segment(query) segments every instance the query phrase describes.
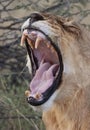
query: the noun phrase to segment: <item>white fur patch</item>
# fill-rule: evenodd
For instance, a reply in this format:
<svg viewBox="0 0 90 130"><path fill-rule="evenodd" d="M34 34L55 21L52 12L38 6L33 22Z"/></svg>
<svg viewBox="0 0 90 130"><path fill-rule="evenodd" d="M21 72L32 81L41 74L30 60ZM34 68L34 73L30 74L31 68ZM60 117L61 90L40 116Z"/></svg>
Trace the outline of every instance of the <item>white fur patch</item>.
<svg viewBox="0 0 90 130"><path fill-rule="evenodd" d="M42 105L41 106L42 111L46 111L50 109L52 106L57 95L58 95L58 91L55 91L51 97L49 98L47 102L46 102Z"/></svg>
<svg viewBox="0 0 90 130"><path fill-rule="evenodd" d="M30 22L30 18L28 18L24 23L21 28L21 31L24 31L22 30L26 28L29 27Z"/></svg>
<svg viewBox="0 0 90 130"><path fill-rule="evenodd" d="M40 21L32 23L32 27L39 28L39 30L41 30L46 34L50 36L53 35L55 36L55 34L58 35L54 32L56 31L52 28L51 27L48 23L47 21Z"/></svg>
<svg viewBox="0 0 90 130"><path fill-rule="evenodd" d="M43 104L39 106L34 106L36 107L32 106L32 107L34 110L35 111L41 111L39 112L47 111L53 106L54 102L55 99L59 92L58 90L54 92L52 96L47 100L49 101L47 101Z"/></svg>

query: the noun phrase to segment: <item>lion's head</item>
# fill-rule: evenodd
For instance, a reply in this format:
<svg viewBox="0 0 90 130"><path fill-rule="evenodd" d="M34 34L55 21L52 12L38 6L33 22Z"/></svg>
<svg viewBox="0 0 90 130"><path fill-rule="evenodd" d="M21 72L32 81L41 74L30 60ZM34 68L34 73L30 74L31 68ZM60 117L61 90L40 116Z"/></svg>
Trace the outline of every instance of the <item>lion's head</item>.
<svg viewBox="0 0 90 130"><path fill-rule="evenodd" d="M85 59L89 59L87 58L90 57L90 53L87 57L87 52L84 48L85 45L81 44L84 42L82 31L78 24L69 19L56 16L50 14L38 13L34 13L30 15L30 16L25 22L22 27L22 32L23 32L22 36L21 43L25 42L28 54L29 66L28 66L31 71L32 75L32 79L30 85L30 93L28 96L28 101L31 105L36 106L43 104L51 97L53 93L58 90L63 83L64 78L64 74L69 75L71 75L71 80L73 77L73 81L75 77L75 79L78 84L81 84L83 80L83 77L85 73L82 73L82 71L84 72L83 68L85 65L85 72L87 71L86 63L82 61ZM82 58L82 54L84 57L86 58ZM86 49L88 48L86 44ZM77 78L80 76L80 79ZM87 79L87 76L84 78ZM89 47L90 49L90 44ZM84 81L83 84L84 86Z"/></svg>

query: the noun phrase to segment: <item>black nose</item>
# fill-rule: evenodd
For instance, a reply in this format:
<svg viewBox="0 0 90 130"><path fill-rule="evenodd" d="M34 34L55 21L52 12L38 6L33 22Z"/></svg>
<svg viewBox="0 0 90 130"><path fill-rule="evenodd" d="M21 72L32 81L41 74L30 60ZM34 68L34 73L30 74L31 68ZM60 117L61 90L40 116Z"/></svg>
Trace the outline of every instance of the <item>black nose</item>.
<svg viewBox="0 0 90 130"><path fill-rule="evenodd" d="M44 20L43 16L42 16L38 13L32 13L30 16L31 19L30 20L31 25L32 23L40 20Z"/></svg>

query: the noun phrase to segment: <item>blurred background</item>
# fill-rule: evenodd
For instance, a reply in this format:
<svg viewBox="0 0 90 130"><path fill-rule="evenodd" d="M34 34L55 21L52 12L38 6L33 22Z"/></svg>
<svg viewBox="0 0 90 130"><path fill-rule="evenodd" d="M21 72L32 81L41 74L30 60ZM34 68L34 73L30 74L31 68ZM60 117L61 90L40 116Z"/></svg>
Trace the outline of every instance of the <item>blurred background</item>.
<svg viewBox="0 0 90 130"><path fill-rule="evenodd" d="M30 79L30 76L27 69L26 64L26 49L20 46L21 30L21 26L25 20L29 17L30 13L37 11L55 14L60 15L64 17L72 17L77 21L78 21L82 24L88 29L90 29L90 0L0 0L0 130L43 130L45 129L42 121L41 114L41 113L34 112L30 106L26 101L26 99L24 93L27 88L28 88Z"/></svg>

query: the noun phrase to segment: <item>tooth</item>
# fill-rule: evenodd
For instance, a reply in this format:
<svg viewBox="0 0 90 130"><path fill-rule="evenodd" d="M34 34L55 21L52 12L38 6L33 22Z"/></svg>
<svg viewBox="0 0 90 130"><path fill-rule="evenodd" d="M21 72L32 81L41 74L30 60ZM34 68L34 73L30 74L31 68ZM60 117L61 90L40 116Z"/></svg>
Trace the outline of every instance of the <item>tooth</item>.
<svg viewBox="0 0 90 130"><path fill-rule="evenodd" d="M42 40L43 39L39 36L38 36L35 43L35 49L37 49L39 45Z"/></svg>
<svg viewBox="0 0 90 130"><path fill-rule="evenodd" d="M25 96L28 97L30 96L30 91L28 90L25 91Z"/></svg>
<svg viewBox="0 0 90 130"><path fill-rule="evenodd" d="M38 92L35 96L36 99L39 99L41 96L40 92L39 94Z"/></svg>
<svg viewBox="0 0 90 130"><path fill-rule="evenodd" d="M25 39L27 39L28 42L32 49L34 49L34 46L31 40L30 41L30 37L29 39L27 34L23 34L21 38L21 42L20 45L23 46L24 46Z"/></svg>
<svg viewBox="0 0 90 130"><path fill-rule="evenodd" d="M25 41L26 37L27 36L23 35L22 34L21 41L20 45L23 46Z"/></svg>
<svg viewBox="0 0 90 130"><path fill-rule="evenodd" d="M34 45L32 41L27 37L27 40L32 49L34 49Z"/></svg>
<svg viewBox="0 0 90 130"><path fill-rule="evenodd" d="M27 34L23 34L21 38L21 42L20 45L23 46L26 38L27 38Z"/></svg>
<svg viewBox="0 0 90 130"><path fill-rule="evenodd" d="M51 49L52 54L54 51L55 53L54 47L53 49L53 45L52 47L50 43L46 43L48 48Z"/></svg>

